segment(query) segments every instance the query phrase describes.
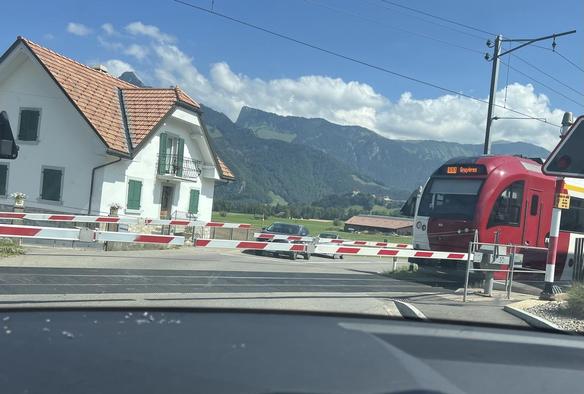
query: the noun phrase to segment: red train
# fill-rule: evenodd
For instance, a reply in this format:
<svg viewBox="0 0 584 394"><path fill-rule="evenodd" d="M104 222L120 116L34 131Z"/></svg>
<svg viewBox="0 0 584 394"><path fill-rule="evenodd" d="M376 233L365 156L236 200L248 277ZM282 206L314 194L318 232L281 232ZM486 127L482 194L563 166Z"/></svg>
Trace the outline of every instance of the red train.
<svg viewBox="0 0 584 394"><path fill-rule="evenodd" d="M541 170L541 160L517 156L498 155L452 159L435 171L426 183L416 204L414 223L414 248L422 250L447 251L467 251L469 243L477 232L479 242L494 242L498 238L499 243L543 247L547 247L552 209L554 204L555 178L543 174ZM584 180L566 178L564 187L571 196L570 209L562 212L556 271L556 279L570 279L576 239L584 237ZM541 269L545 268L546 253L542 251L525 256L525 265Z"/></svg>

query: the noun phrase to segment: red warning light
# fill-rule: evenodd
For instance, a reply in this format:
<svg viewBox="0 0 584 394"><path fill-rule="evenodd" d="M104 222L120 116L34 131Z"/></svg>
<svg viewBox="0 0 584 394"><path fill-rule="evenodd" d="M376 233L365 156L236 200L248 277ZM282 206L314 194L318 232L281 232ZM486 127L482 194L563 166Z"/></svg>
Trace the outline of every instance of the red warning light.
<svg viewBox="0 0 584 394"><path fill-rule="evenodd" d="M570 166L572 162L571 158L567 155L564 155L560 157L557 162L557 167L562 170L568 169Z"/></svg>

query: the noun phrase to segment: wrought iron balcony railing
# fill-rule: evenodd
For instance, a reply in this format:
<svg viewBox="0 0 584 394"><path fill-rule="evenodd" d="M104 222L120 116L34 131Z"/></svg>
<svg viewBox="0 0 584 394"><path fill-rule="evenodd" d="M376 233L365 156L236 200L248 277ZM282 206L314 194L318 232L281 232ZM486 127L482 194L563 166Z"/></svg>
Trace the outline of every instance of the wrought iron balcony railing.
<svg viewBox="0 0 584 394"><path fill-rule="evenodd" d="M201 175L202 169L202 161L189 159L175 154L158 155L158 174L163 175L170 175L190 179L196 179Z"/></svg>

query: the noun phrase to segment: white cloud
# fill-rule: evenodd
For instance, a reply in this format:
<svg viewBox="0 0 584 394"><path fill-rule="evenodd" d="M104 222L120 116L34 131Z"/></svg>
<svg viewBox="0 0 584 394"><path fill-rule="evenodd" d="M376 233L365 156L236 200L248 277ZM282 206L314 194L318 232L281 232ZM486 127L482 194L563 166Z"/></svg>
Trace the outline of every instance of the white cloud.
<svg viewBox="0 0 584 394"><path fill-rule="evenodd" d="M105 23L101 25L102 30L108 35L113 35L117 33L114 27L111 23Z"/></svg>
<svg viewBox="0 0 584 394"><path fill-rule="evenodd" d="M126 48L124 52L126 54L134 57L138 60L142 60L146 57L149 52L148 48L145 47L137 44L132 44Z"/></svg>
<svg viewBox="0 0 584 394"><path fill-rule="evenodd" d="M99 35L98 34L97 39L97 40L101 46L109 50L115 51L119 51L124 49L124 45L122 43L108 40Z"/></svg>
<svg viewBox="0 0 584 394"><path fill-rule="evenodd" d="M408 92L403 92L398 100L392 100L376 91L368 84L320 75L309 75L293 79L287 78L267 80L251 77L233 72L227 63L222 62L211 65L207 77L196 68L194 59L186 54L174 43L174 39L153 26L144 25L140 22L135 22L125 27L131 34L151 39L149 62L153 67L141 73L148 76L148 84L165 87L178 84L194 98L224 113L234 121L244 105L283 115L323 118L335 123L367 127L388 138L445 140L463 143L483 143L486 113L486 104L471 99L449 94L428 98L419 98ZM494 140L527 141L551 148L557 143L558 128L535 120L501 120L494 121L492 131ZM533 86L514 83L508 86L506 105L531 116L545 118L552 123L559 124L563 113L561 109L553 108L547 96L536 92ZM139 59L147 55L136 48L148 49L139 45L129 53L131 46L124 46L125 52ZM501 108L496 108L495 115L502 117L519 116ZM497 103L503 105L503 88L497 95ZM127 69L132 66L124 63Z"/></svg>
<svg viewBox="0 0 584 394"><path fill-rule="evenodd" d="M128 24L125 28L126 31L133 35L141 35L149 37L161 42L171 43L175 41L174 37L165 33L162 33L159 28L153 25L146 25L139 21Z"/></svg>
<svg viewBox="0 0 584 394"><path fill-rule="evenodd" d="M47 40L52 40L56 37L51 33L47 33L43 35L43 38Z"/></svg>
<svg viewBox="0 0 584 394"><path fill-rule="evenodd" d="M129 64L121 60L117 59L112 59L105 61L103 64L107 67L108 71L109 74L118 77L124 72L127 71L134 71L134 68Z"/></svg>
<svg viewBox="0 0 584 394"><path fill-rule="evenodd" d="M88 35L92 32L91 29L86 26L82 24L73 22L69 22L67 26L67 32L79 36L84 36Z"/></svg>

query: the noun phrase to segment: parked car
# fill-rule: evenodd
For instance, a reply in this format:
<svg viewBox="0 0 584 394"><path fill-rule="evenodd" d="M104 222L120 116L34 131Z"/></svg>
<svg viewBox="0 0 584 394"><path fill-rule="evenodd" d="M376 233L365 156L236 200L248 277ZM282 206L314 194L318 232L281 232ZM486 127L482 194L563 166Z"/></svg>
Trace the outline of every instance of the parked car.
<svg viewBox="0 0 584 394"><path fill-rule="evenodd" d="M327 242L327 240L336 239L340 239L340 236L335 232L324 232L319 234L319 238L321 242ZM334 259L343 259L344 256L341 254L321 254L324 256L330 257Z"/></svg>
<svg viewBox="0 0 584 394"><path fill-rule="evenodd" d="M302 225L286 223L275 222L266 228L262 229L261 233L266 234L300 236L309 236L309 230ZM306 252L302 253L298 252L271 252L275 255L280 254L288 256L291 260L295 260L301 254L305 260L310 260L310 253ZM258 238L257 241L263 241L285 243L307 243L303 241L293 241L285 239L277 239L269 240L262 238ZM266 252L259 250L255 254L261 255Z"/></svg>

